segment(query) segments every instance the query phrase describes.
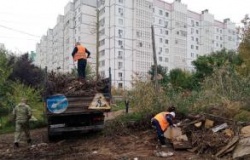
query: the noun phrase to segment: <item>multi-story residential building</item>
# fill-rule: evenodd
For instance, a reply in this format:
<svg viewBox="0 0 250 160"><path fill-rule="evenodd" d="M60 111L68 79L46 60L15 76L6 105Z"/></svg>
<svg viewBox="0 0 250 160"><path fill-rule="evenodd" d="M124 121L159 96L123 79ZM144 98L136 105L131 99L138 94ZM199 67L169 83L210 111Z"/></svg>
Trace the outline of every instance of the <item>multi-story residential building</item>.
<svg viewBox="0 0 250 160"><path fill-rule="evenodd" d="M153 26L156 51L157 64L167 68L168 71L174 68L179 68L190 71L194 69L191 62L196 59L199 55L206 55L224 48L229 50L236 49L238 44L235 24L230 21L230 19L226 19L222 22L215 20L214 15L210 14L208 10L203 10L201 14L188 10L188 6L182 3L181 0L175 0L171 4L162 0L99 0L95 1L87 0L76 0L70 3L65 7L64 26L64 52L64 67L63 71L69 71L72 67L70 52L75 41L81 41L89 50L95 53L97 44L99 52L98 54L99 74L103 77L109 76L109 69L111 69L112 79L112 85L120 88L131 87L135 76L146 78L149 70L153 63L152 35L151 26ZM47 36L43 37L38 47L37 53L43 55L45 50L44 46L50 46L42 43L45 39L50 39L49 33ZM96 27L98 27L98 39L96 37ZM95 54L93 54L92 62L95 63ZM98 20L98 26L96 25Z"/></svg>
<svg viewBox="0 0 250 160"><path fill-rule="evenodd" d="M58 16L56 26L52 29L48 29L46 36L42 36L40 43L38 43L36 51L38 55L36 59L35 64L42 67L42 68L47 67L49 71L54 70L52 71L67 72L71 72L74 67L74 65L71 54L73 50L75 43L78 42L82 43L91 53L92 60L90 58L89 62L94 69L95 65L96 45L96 31L97 33L96 24L97 20L96 15L96 8L97 2L92 0L75 0L72 2L70 2L65 6L64 11L65 16L61 15Z"/></svg>

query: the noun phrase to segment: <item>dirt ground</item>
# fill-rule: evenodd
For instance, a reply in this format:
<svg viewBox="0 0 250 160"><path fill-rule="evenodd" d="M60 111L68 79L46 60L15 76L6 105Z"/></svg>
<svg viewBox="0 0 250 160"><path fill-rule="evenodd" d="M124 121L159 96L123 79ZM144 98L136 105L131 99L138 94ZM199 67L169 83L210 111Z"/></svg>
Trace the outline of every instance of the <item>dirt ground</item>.
<svg viewBox="0 0 250 160"><path fill-rule="evenodd" d="M161 148L158 144L155 132L152 130L144 131L140 131L134 132L129 135L123 136L105 136L100 133L78 134L68 135L64 137L59 137L61 138L54 142L49 142L47 138L47 133L46 128L31 130L32 143L33 144L29 145L24 141L20 143L20 147L16 149L13 146L13 134L8 134L0 135L0 159L31 160L53 160L57 159L70 160L82 160L80 159L89 160L149 160L167 159L170 160L191 160L208 159L210 158L197 156L196 154L186 151L174 151L171 145L166 148ZM157 157L155 154L156 151L173 152L173 156L165 158ZM111 114L109 118L113 118L117 114Z"/></svg>

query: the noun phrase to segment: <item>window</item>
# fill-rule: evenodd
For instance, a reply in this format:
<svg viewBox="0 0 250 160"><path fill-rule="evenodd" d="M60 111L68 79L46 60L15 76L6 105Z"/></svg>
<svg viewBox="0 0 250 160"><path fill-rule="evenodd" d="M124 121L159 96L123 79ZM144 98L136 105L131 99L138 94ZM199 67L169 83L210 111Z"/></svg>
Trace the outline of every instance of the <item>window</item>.
<svg viewBox="0 0 250 160"><path fill-rule="evenodd" d="M99 56L105 56L105 50L101 50L99 54L101 55Z"/></svg>
<svg viewBox="0 0 250 160"><path fill-rule="evenodd" d="M160 31L161 35L163 31L162 30L161 28Z"/></svg>
<svg viewBox="0 0 250 160"><path fill-rule="evenodd" d="M102 67L105 66L105 60L104 60L100 62L100 66Z"/></svg>
<svg viewBox="0 0 250 160"><path fill-rule="evenodd" d="M200 49L199 48L199 46L196 46L196 50Z"/></svg>
<svg viewBox="0 0 250 160"><path fill-rule="evenodd" d="M162 20L160 18L159 20L159 24L162 24Z"/></svg>
<svg viewBox="0 0 250 160"><path fill-rule="evenodd" d="M166 30L165 33L165 35L168 35L168 30Z"/></svg>
<svg viewBox="0 0 250 160"><path fill-rule="evenodd" d="M122 46L123 44L122 40L118 40L118 45Z"/></svg>
<svg viewBox="0 0 250 160"><path fill-rule="evenodd" d="M102 8L99 12L100 17L102 15L105 13L105 8L106 7Z"/></svg>
<svg viewBox="0 0 250 160"><path fill-rule="evenodd" d="M79 35L78 37L78 41L81 41L81 37Z"/></svg>
<svg viewBox="0 0 250 160"><path fill-rule="evenodd" d="M200 39L196 38L196 42L199 42L199 40Z"/></svg>
<svg viewBox="0 0 250 160"><path fill-rule="evenodd" d="M159 41L161 44L163 40L162 39L161 37L159 40Z"/></svg>
<svg viewBox="0 0 250 160"><path fill-rule="evenodd" d="M199 30L196 30L196 33L199 34Z"/></svg>
<svg viewBox="0 0 250 160"><path fill-rule="evenodd" d="M194 57L194 53L191 53L191 57Z"/></svg>
<svg viewBox="0 0 250 160"><path fill-rule="evenodd" d="M168 22L166 20L164 25L166 25L163 27L167 28L168 26Z"/></svg>
<svg viewBox="0 0 250 160"><path fill-rule="evenodd" d="M193 47L195 46L191 45L191 49L195 48Z"/></svg>
<svg viewBox="0 0 250 160"><path fill-rule="evenodd" d="M194 41L194 37L192 35L191 40Z"/></svg>
<svg viewBox="0 0 250 160"><path fill-rule="evenodd" d="M118 21L120 25L123 25L123 19L119 19Z"/></svg>
<svg viewBox="0 0 250 160"><path fill-rule="evenodd" d="M122 62L118 62L118 69L121 69L123 67L123 63Z"/></svg>
<svg viewBox="0 0 250 160"><path fill-rule="evenodd" d="M166 44L168 44L168 40L166 38L165 43Z"/></svg>
<svg viewBox="0 0 250 160"><path fill-rule="evenodd" d="M118 88L121 88L119 89L123 88L123 84L122 83L118 83Z"/></svg>
<svg viewBox="0 0 250 160"><path fill-rule="evenodd" d="M119 72L118 75L118 77L122 78L123 77L122 74L123 76L122 72Z"/></svg>
<svg viewBox="0 0 250 160"><path fill-rule="evenodd" d="M169 53L169 49L167 47L165 50L166 53Z"/></svg>
<svg viewBox="0 0 250 160"><path fill-rule="evenodd" d="M99 22L100 26L104 26L105 24L105 18L101 19Z"/></svg>
<svg viewBox="0 0 250 160"><path fill-rule="evenodd" d="M122 8L118 8L118 12L122 17L123 15L123 9Z"/></svg>
<svg viewBox="0 0 250 160"><path fill-rule="evenodd" d="M162 57L159 57L159 61L162 62Z"/></svg>
<svg viewBox="0 0 250 160"><path fill-rule="evenodd" d="M169 62L169 59L167 58L165 58L165 62Z"/></svg>
<svg viewBox="0 0 250 160"><path fill-rule="evenodd" d="M123 57L122 54L123 56L123 51L118 51L118 59L123 59Z"/></svg>
<svg viewBox="0 0 250 160"><path fill-rule="evenodd" d="M192 27L194 27L194 21L192 19L191 22Z"/></svg>
<svg viewBox="0 0 250 160"><path fill-rule="evenodd" d="M163 11L161 10L159 10L159 15L163 15Z"/></svg>
<svg viewBox="0 0 250 160"><path fill-rule="evenodd" d="M123 0L119 0L119 3L123 3Z"/></svg>
<svg viewBox="0 0 250 160"><path fill-rule="evenodd" d="M169 17L169 13L167 12L165 12L165 16L168 17Z"/></svg>
<svg viewBox="0 0 250 160"><path fill-rule="evenodd" d="M101 36L105 35L105 29L101 29L103 30L99 31L99 35Z"/></svg>
<svg viewBox="0 0 250 160"><path fill-rule="evenodd" d="M199 22L196 22L196 26L199 26Z"/></svg>
<svg viewBox="0 0 250 160"><path fill-rule="evenodd" d="M101 46L105 44L105 39L104 39L100 41L99 42L99 46Z"/></svg>
<svg viewBox="0 0 250 160"><path fill-rule="evenodd" d="M118 32L119 37L122 37L123 35L123 30L119 29Z"/></svg>

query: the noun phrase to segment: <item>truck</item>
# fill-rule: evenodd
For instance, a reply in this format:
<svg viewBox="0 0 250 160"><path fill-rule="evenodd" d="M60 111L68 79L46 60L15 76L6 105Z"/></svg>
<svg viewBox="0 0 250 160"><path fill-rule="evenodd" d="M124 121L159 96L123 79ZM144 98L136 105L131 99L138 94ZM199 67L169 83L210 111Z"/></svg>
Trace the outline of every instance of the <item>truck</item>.
<svg viewBox="0 0 250 160"><path fill-rule="evenodd" d="M85 81L83 82L74 78L69 78L66 76L54 76L49 77L46 83L46 89L45 100L47 124L48 135L48 139L52 140L56 137L65 133L76 132L87 133L85 132L98 131L104 129L104 113L111 110L110 104L112 96L111 93L111 77L95 81Z"/></svg>

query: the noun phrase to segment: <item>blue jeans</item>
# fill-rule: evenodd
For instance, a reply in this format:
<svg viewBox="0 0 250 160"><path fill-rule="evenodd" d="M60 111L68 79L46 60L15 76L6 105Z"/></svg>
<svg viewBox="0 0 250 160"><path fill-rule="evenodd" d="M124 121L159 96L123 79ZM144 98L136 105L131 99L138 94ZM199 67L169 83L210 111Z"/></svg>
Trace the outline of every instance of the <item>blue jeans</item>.
<svg viewBox="0 0 250 160"><path fill-rule="evenodd" d="M158 138L161 144L161 145L165 145L166 144L164 135L164 131L162 131L162 130L159 123L156 119L152 119L152 125L156 127L156 130Z"/></svg>

